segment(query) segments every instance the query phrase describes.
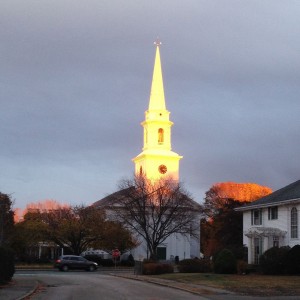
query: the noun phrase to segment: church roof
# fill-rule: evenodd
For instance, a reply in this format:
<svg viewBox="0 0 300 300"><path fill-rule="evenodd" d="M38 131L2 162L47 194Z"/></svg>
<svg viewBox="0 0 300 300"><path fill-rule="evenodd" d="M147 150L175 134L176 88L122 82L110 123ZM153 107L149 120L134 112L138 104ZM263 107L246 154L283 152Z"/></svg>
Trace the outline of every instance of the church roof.
<svg viewBox="0 0 300 300"><path fill-rule="evenodd" d="M237 210L245 210L267 206L270 206L284 204L288 202L299 201L300 201L300 180L297 181L292 183L270 194L250 203L236 209Z"/></svg>
<svg viewBox="0 0 300 300"><path fill-rule="evenodd" d="M108 208L114 205L117 201L124 197L124 195L128 194L128 190L133 189L133 187L129 188L128 188L120 190L105 197L93 203L92 206L98 207L101 208ZM189 197L188 198L188 199L195 210L197 210L201 211L201 205Z"/></svg>
<svg viewBox="0 0 300 300"><path fill-rule="evenodd" d="M92 206L101 207L103 208L112 206L116 201L116 200L121 198L127 193L125 192L131 188L126 188L128 189L123 189L113 193L93 203Z"/></svg>

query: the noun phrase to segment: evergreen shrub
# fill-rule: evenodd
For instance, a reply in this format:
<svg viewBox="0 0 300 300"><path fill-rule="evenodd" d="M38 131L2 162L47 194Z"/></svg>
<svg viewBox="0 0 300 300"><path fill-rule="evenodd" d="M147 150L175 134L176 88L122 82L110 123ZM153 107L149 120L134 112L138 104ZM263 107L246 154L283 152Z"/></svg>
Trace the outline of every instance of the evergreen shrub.
<svg viewBox="0 0 300 300"><path fill-rule="evenodd" d="M208 259L185 259L180 261L179 260L178 269L180 273L206 273L211 272L211 261Z"/></svg>
<svg viewBox="0 0 300 300"><path fill-rule="evenodd" d="M236 273L237 269L237 264L236 259L232 252L231 251L227 249L223 249L223 250L219 252L215 260L214 265L214 272L220 274L232 274Z"/></svg>
<svg viewBox="0 0 300 300"><path fill-rule="evenodd" d="M275 275L284 274L286 265L286 260L287 254L289 250L289 247L272 247L263 253L260 257L259 263L261 270L263 274L271 275Z"/></svg>
<svg viewBox="0 0 300 300"><path fill-rule="evenodd" d="M293 275L300 274L300 245L296 245L293 247L287 252L285 262L285 269L287 274Z"/></svg>
<svg viewBox="0 0 300 300"><path fill-rule="evenodd" d="M14 256L14 252L12 249L4 247L0 247L0 283L2 283L9 282L12 278L15 272Z"/></svg>

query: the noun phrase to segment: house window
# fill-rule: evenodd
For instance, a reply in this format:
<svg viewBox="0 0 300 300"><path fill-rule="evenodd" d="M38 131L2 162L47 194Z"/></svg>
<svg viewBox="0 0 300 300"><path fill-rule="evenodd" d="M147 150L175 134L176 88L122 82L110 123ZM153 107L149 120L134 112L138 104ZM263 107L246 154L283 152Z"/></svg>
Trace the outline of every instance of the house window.
<svg viewBox="0 0 300 300"><path fill-rule="evenodd" d="M159 128L158 131L158 143L161 144L164 142L164 130L161 128Z"/></svg>
<svg viewBox="0 0 300 300"><path fill-rule="evenodd" d="M260 209L256 209L251 211L251 225L262 225L262 210Z"/></svg>
<svg viewBox="0 0 300 300"><path fill-rule="evenodd" d="M278 219L278 207L276 206L274 207L269 207L268 210L268 218L269 220L273 220Z"/></svg>
<svg viewBox="0 0 300 300"><path fill-rule="evenodd" d="M295 207L293 207L291 211L291 238L298 238L298 215L297 208Z"/></svg>

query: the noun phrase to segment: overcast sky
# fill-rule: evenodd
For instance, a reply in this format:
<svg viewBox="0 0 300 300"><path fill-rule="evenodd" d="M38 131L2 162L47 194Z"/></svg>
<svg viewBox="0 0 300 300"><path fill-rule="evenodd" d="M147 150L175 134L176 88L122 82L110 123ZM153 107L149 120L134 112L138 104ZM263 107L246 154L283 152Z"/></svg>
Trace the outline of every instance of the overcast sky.
<svg viewBox="0 0 300 300"><path fill-rule="evenodd" d="M131 159L141 152L143 138L140 123L148 106L155 51L153 43L158 35L162 41L161 55L167 108L174 123L172 131L172 150L183 156L180 165L180 179L196 201L202 202L205 193L215 182L253 182L268 186L274 190L300 179L300 1L282 0L233 1L201 0L118 0L0 0L0 192L12 194L16 207L24 208L27 203L50 199L73 204L90 204L117 190L120 179L132 177L135 168Z"/></svg>

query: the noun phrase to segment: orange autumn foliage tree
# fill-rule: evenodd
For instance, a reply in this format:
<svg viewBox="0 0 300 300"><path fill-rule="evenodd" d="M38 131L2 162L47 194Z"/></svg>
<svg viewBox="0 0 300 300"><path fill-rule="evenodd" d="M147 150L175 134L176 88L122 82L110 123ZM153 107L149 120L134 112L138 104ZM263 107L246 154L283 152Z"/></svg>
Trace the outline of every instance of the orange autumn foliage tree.
<svg viewBox="0 0 300 300"><path fill-rule="evenodd" d="M250 202L258 199L271 193L272 191L270 188L253 183L246 183L225 182L214 184L206 193L203 206L203 210L206 216L201 222L201 249L205 256L211 256L223 248L227 248L236 253L236 256L242 257L242 232L243 228L241 212L236 212L234 209L245 204L245 202Z"/></svg>
<svg viewBox="0 0 300 300"><path fill-rule="evenodd" d="M214 190L217 194L219 198L229 198L234 199L241 202L250 202L258 199L271 193L272 193L272 191L269 187L258 185L260 184L252 183L244 183L228 182L224 182L222 183L217 183L212 186L211 190Z"/></svg>
<svg viewBox="0 0 300 300"><path fill-rule="evenodd" d="M37 211L44 212L48 212L52 210L55 210L65 208L69 208L70 206L71 205L65 203L61 203L55 200L51 199L45 199L47 200L42 200L35 203L32 202L27 204L25 209L23 210L19 208L14 209L15 216L14 214L14 219L15 223L19 222L23 220L25 215L29 212Z"/></svg>
<svg viewBox="0 0 300 300"><path fill-rule="evenodd" d="M48 199L34 203L30 203L26 205L25 213L29 211L35 210L39 210L41 212L50 212L48 211L64 208L69 208L70 206L70 205L63 203L59 203L58 201L50 199Z"/></svg>
<svg viewBox="0 0 300 300"><path fill-rule="evenodd" d="M214 219L215 215L219 215L219 210L224 208L224 206L228 201L233 200L237 202L236 206L240 206L247 202L251 202L269 194L273 191L268 187L259 185L255 183L244 183L226 182L214 184L206 193L204 205L204 211L208 217Z"/></svg>

